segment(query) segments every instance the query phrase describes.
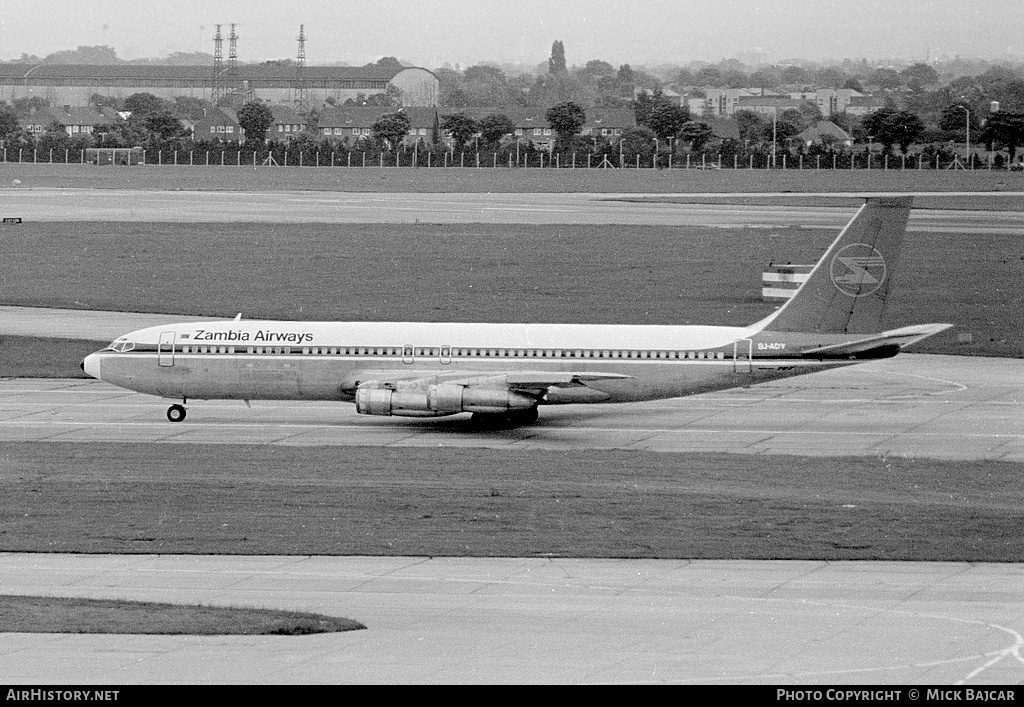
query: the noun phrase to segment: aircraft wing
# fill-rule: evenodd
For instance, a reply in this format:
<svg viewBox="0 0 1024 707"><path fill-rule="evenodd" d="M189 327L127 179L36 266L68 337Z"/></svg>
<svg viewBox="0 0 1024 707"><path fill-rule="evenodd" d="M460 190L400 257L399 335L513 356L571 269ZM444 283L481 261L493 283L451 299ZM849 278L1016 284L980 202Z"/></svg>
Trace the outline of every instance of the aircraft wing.
<svg viewBox="0 0 1024 707"><path fill-rule="evenodd" d="M854 339L847 342L809 349L801 352L804 357L844 357L863 358L885 354L891 350L890 355L918 341L951 328L952 324L938 323L936 324L914 325Z"/></svg>
<svg viewBox="0 0 1024 707"><path fill-rule="evenodd" d="M587 384L598 381L626 380L632 377L623 374L591 372L587 371L569 372L543 371L519 371L484 379L480 382L483 387L506 387L509 391L532 397L550 404L559 403L594 403L609 399L609 394Z"/></svg>
<svg viewBox="0 0 1024 707"><path fill-rule="evenodd" d="M511 371L497 374L492 371L461 371L443 372L435 371L368 370L361 372L360 381L356 387L381 388L404 391L425 390L431 386L440 384L514 392L551 402L576 401L596 402L609 396L591 387L587 383L603 380L624 380L632 377L624 374L586 371Z"/></svg>
<svg viewBox="0 0 1024 707"><path fill-rule="evenodd" d="M589 372L567 372L541 371L531 372L527 371L510 373L494 377L514 389L546 388L552 386L567 386L586 385L586 383L601 380L612 380L627 379L632 377L624 374Z"/></svg>

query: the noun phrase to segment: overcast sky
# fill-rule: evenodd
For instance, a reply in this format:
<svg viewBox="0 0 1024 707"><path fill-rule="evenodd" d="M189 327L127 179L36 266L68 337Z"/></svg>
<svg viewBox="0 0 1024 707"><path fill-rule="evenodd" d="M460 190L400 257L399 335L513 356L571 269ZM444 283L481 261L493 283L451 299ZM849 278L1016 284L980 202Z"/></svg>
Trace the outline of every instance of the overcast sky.
<svg viewBox="0 0 1024 707"><path fill-rule="evenodd" d="M389 55L430 69L446 63L463 67L484 61L536 64L548 59L553 40L563 41L569 66L591 60L649 65L720 59L763 50L770 62L793 58L894 58L923 60L926 55L992 58L1024 55L1024 0L887 0L759 0L364 0L360 2L341 0L182 0L168 1L111 0L4 0L0 21L0 61L26 54L39 56L84 45L112 45L120 58L159 57L177 51L212 51L215 23L238 23L238 56L243 62L296 57L299 24L305 24L307 64L342 61L358 65Z"/></svg>

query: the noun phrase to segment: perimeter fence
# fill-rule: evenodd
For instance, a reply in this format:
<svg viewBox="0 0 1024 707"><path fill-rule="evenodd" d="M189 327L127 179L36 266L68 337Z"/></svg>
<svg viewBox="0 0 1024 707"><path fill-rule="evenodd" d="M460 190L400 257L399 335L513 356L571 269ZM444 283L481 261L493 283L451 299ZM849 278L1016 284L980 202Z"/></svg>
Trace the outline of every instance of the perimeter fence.
<svg viewBox="0 0 1024 707"><path fill-rule="evenodd" d="M947 151L904 154L875 153L870 151L805 154L782 153L712 154L634 153L588 153L506 149L490 152L465 152L406 149L387 151L298 149L287 146L277 146L271 149L257 150L227 147L188 150L123 148L118 151L131 153L131 159L105 159L94 154L108 152L108 148L72 149L4 148L0 157L1 163L64 164L141 164L156 166L363 168L420 168L565 169L800 170L1020 170L1021 163L1012 164L1001 154L991 153L985 158L972 153L970 161Z"/></svg>

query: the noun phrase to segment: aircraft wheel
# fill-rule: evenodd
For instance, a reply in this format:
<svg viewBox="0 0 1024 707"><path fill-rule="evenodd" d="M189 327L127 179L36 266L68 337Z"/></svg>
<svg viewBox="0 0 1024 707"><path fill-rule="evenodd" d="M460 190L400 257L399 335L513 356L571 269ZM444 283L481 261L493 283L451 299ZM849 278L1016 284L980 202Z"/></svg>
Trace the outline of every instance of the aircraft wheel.
<svg viewBox="0 0 1024 707"><path fill-rule="evenodd" d="M187 413L185 407L179 404L174 404L169 407L167 411L167 417L170 422L180 422L184 420Z"/></svg>

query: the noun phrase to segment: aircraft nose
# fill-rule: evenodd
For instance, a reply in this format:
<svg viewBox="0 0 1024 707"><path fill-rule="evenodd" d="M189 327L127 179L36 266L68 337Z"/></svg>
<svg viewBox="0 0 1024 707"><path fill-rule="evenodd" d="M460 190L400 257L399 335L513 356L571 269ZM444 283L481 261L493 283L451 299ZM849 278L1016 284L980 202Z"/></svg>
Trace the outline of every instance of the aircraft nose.
<svg viewBox="0 0 1024 707"><path fill-rule="evenodd" d="M94 353L87 356L81 363L81 367L84 372L93 378L100 379L100 359L98 355Z"/></svg>

